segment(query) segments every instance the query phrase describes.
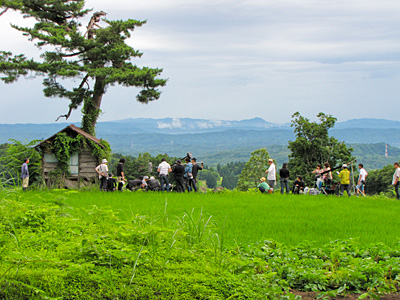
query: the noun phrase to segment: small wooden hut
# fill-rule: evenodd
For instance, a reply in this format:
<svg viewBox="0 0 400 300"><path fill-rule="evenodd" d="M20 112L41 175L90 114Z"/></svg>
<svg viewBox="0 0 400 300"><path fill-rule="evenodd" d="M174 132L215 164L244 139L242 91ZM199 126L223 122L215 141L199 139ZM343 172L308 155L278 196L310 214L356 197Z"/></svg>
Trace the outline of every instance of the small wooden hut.
<svg viewBox="0 0 400 300"><path fill-rule="evenodd" d="M97 180L98 173L94 170L99 163L99 159L93 154L93 149L90 148L90 143L86 143L87 147L84 148L80 147L75 153L71 153L68 162L68 175L63 178L54 178L54 174L60 169L58 160L52 149L55 149L52 146L57 136L61 133L65 133L67 136L75 139L79 134L85 139L90 140L103 149L106 148L102 145L100 140L72 124L65 128L39 144L35 148L42 153L42 176L47 186L50 186L54 184L57 179L59 185L61 180L62 187L69 188L74 188L91 183Z"/></svg>

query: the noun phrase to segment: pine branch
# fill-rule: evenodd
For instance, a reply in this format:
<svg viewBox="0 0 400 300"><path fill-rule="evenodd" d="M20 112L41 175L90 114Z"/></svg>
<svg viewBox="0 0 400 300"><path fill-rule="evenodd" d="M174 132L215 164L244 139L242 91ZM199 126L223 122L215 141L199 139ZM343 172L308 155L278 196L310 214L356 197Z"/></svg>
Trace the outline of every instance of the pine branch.
<svg viewBox="0 0 400 300"><path fill-rule="evenodd" d="M8 8L5 8L0 14L1 17L6 11L7 13Z"/></svg>

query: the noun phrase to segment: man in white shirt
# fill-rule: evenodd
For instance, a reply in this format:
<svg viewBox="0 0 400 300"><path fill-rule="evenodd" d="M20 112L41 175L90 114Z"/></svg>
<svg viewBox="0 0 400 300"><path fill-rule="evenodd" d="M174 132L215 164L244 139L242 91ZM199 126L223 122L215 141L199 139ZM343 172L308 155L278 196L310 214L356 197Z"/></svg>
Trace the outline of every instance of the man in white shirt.
<svg viewBox="0 0 400 300"><path fill-rule="evenodd" d="M364 188L365 187L366 179L366 178L368 175L367 171L363 168L363 164L360 163L358 166L359 170L360 170L358 180L358 182L356 186L356 194L358 197L360 191L365 197L365 195Z"/></svg>
<svg viewBox="0 0 400 300"><path fill-rule="evenodd" d="M162 162L160 163L158 167L157 172L159 172L161 188L162 191L164 191L164 183L166 186L167 192L169 192L169 184L168 175L172 170L171 166L167 163L165 158L162 158Z"/></svg>
<svg viewBox="0 0 400 300"><path fill-rule="evenodd" d="M105 159L103 159L101 164L95 168L95 169L99 176L100 182L100 190L107 191L107 186L108 172L108 168L107 163L109 162Z"/></svg>
<svg viewBox="0 0 400 300"><path fill-rule="evenodd" d="M392 184L393 184L395 188L396 197L399 201L400 200L399 187L400 180L399 182L400 174L400 170L399 163L397 162L394 163L395 171L393 175L393 177Z"/></svg>
<svg viewBox="0 0 400 300"><path fill-rule="evenodd" d="M268 184L272 189L274 189L276 178L276 168L274 162L273 164L273 159L269 159L268 161L269 167L265 172L267 174Z"/></svg>

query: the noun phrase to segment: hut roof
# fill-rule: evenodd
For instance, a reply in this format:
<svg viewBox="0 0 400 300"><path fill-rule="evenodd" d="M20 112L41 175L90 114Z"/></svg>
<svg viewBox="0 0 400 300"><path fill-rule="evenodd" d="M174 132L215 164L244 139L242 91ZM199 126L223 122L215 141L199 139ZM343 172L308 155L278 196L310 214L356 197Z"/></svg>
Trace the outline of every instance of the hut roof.
<svg viewBox="0 0 400 300"><path fill-rule="evenodd" d="M47 139L43 141L39 144L35 146L35 148L39 148L44 144L48 142L53 140L59 133L65 132L67 133L72 131L73 132L77 134L79 134L90 140L94 142L101 147L104 148L104 145L101 144L101 140L91 135L79 128L72 124L68 126L55 134Z"/></svg>

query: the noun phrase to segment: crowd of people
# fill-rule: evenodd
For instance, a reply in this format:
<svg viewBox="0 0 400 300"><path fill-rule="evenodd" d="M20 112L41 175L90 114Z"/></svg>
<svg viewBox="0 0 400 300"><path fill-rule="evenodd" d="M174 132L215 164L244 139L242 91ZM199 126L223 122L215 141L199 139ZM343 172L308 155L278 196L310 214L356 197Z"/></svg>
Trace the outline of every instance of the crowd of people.
<svg viewBox="0 0 400 300"><path fill-rule="evenodd" d="M107 159L103 159L100 165L95 168L96 171L99 177L101 191L122 191L123 186L126 184L126 188L132 191L135 191L141 189L147 191L163 191L170 192L173 187L176 192L192 191L196 192L198 191L197 180L198 171L203 169L203 163L197 164L197 159L195 158L185 157L186 166L182 164L182 160L178 160L172 166L163 158L157 168L159 180L152 176L150 177L146 175L133 180L126 180L124 169L125 158L121 158L117 166L117 171L116 178L113 177L113 174L109 173L108 163ZM174 187L170 184L169 174L173 174L175 185Z"/></svg>
<svg viewBox="0 0 400 300"><path fill-rule="evenodd" d="M350 198L351 194L351 186L350 173L348 164L344 164L340 167L331 169L329 162L325 162L323 168L321 164L318 164L312 172L314 176L314 184L312 188L307 187L301 175L297 175L296 179L293 183L292 192L294 194L306 194L304 193L316 194L322 191L326 194L332 194L336 193L341 196L344 195L345 190ZM268 160L269 168L264 172L267 174L267 178L261 176L259 185L257 187L261 193L266 193L270 194L274 192L276 181L276 167L272 158ZM361 194L365 196L365 187L368 174L361 162L358 166L359 172L355 187L355 193L358 197ZM287 163L283 163L282 167L279 171L280 179L280 194L289 193L289 176L290 174ZM393 175L392 185L394 186L397 200L400 200L399 186L400 184L400 170L399 163L394 163L395 171ZM333 181L332 171L336 170L341 168L341 172L337 171L340 182L336 185Z"/></svg>
<svg viewBox="0 0 400 300"><path fill-rule="evenodd" d="M179 160L172 166L163 158L157 169L160 181L153 176L147 176L129 181L126 180L124 169L125 158L121 158L117 166L117 170L116 179L109 171L108 162L105 158L94 170L98 173L100 184L100 190L105 191L121 191L126 183L126 188L133 191L139 189L155 191L164 191L169 192L172 188L169 178L169 174L172 173L175 181L175 191L180 192L191 191L198 192L197 177L198 171L203 169L203 163L197 164L196 158L185 157L186 166L182 165L182 161ZM341 168L342 170L337 174L340 179L338 193L341 197L346 189L348 196L351 196L351 187L350 172L347 164L331 169L329 162L324 162L324 169L320 163L312 172L315 176L314 186L311 189L307 187L301 175L297 175L292 188L292 194L303 194L309 192L313 189L318 191L323 188L324 192L328 193L332 192L333 182L332 171ZM260 177L260 183L257 187L261 193L274 193L276 182L276 167L272 158L268 160L269 168L265 171L266 177ZM365 196L365 187L368 174L362 163L358 164L359 174L355 187L356 195L361 194ZM280 194L289 193L289 176L290 174L287 163L283 163L282 167L279 171L280 179ZM22 189L26 191L29 184L29 158L25 158L21 168ZM399 190L400 180L400 167L398 162L394 162L395 171L393 175L392 185L394 186L397 200L400 200L400 194Z"/></svg>

